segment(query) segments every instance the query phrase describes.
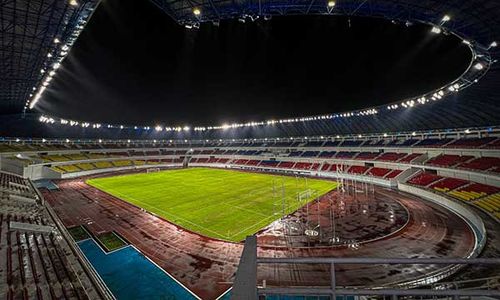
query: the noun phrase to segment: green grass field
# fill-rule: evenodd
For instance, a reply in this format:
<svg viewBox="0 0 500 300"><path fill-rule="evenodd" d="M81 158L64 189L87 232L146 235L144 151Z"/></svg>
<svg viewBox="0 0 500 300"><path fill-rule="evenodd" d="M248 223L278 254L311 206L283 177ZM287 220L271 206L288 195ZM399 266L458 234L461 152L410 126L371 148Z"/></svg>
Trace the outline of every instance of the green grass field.
<svg viewBox="0 0 500 300"><path fill-rule="evenodd" d="M247 236L253 234L282 216L284 201L286 214L293 212L308 202L337 187L335 182L316 179L309 179L217 169L202 168L171 170L153 173L143 173L92 179L87 181L88 184L158 215L180 226L207 236L230 241L241 241ZM299 202L298 193L302 196ZM283 202L283 189L285 197Z"/></svg>

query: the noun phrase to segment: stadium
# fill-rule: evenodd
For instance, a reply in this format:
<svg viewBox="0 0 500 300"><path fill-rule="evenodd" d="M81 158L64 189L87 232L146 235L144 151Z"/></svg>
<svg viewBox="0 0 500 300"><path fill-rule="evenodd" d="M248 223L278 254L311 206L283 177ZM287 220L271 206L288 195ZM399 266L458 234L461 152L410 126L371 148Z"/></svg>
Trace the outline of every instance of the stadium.
<svg viewBox="0 0 500 300"><path fill-rule="evenodd" d="M500 70L498 66L500 34L500 2L490 0L464 1L406 0L268 1L182 0L119 1L115 0L0 0L0 126L0 298L5 299L298 299L500 299Z"/></svg>

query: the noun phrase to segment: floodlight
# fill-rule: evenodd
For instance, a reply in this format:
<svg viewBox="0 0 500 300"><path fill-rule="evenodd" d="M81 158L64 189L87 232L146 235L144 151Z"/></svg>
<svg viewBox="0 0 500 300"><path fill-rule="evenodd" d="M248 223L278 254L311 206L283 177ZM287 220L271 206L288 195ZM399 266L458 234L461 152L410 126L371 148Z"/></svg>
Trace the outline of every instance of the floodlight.
<svg viewBox="0 0 500 300"><path fill-rule="evenodd" d="M54 38L54 43L56 44L60 43L60 40L58 38Z"/></svg>
<svg viewBox="0 0 500 300"><path fill-rule="evenodd" d="M450 21L451 17L448 15L444 15L442 19L442 22L445 22Z"/></svg>
<svg viewBox="0 0 500 300"><path fill-rule="evenodd" d="M431 30L432 33L439 34L441 33L441 28L437 27L438 26L433 26Z"/></svg>
<svg viewBox="0 0 500 300"><path fill-rule="evenodd" d="M496 41L494 41L490 44L490 48L493 47L497 47L497 45L498 45Z"/></svg>
<svg viewBox="0 0 500 300"><path fill-rule="evenodd" d="M77 6L78 4L79 3L75 0L70 0L69 3L71 6Z"/></svg>
<svg viewBox="0 0 500 300"><path fill-rule="evenodd" d="M476 63L474 66L474 68L478 70L482 70L484 68L483 64L480 63Z"/></svg>
<svg viewBox="0 0 500 300"><path fill-rule="evenodd" d="M195 16L199 16L201 14L201 10L199 8L195 8L193 9L193 13Z"/></svg>
<svg viewBox="0 0 500 300"><path fill-rule="evenodd" d="M329 5L327 6L331 8L334 7L336 4L336 2L331 0L329 1L328 1L327 5Z"/></svg>

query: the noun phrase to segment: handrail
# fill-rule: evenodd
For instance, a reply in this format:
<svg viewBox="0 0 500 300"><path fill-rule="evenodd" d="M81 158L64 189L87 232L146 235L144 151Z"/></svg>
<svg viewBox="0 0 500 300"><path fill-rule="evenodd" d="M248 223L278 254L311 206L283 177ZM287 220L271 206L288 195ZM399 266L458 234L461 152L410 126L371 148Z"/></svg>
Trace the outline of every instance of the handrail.
<svg viewBox="0 0 500 300"><path fill-rule="evenodd" d="M417 265L421 264L470 265L500 265L500 258L384 258L362 257L294 257L290 258L276 257L257 257L257 240L255 236L250 236L245 240L245 244L232 291L232 299L258 300L260 295L330 295L334 300L337 295L350 296L364 296L387 295L396 299L400 296L431 296L435 297L460 296L477 296L500 297L500 290L484 289L445 289L441 287L434 289L429 289L387 288L368 288L364 287L356 288L339 287L336 282L335 265L352 264L405 264ZM330 285L325 287L313 286L274 287L256 286L258 264L330 264Z"/></svg>

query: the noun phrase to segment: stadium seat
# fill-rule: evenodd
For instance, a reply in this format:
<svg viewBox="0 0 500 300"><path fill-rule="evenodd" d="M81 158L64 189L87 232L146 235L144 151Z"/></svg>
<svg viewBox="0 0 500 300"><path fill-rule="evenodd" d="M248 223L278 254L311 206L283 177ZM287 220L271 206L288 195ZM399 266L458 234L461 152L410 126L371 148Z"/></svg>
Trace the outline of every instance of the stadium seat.
<svg viewBox="0 0 500 300"><path fill-rule="evenodd" d="M389 173L391 172L391 169L375 167L371 167L366 174L369 175L377 177L384 177Z"/></svg>
<svg viewBox="0 0 500 300"><path fill-rule="evenodd" d="M448 191L456 189L469 183L471 183L469 181L460 179L452 178L445 178L435 183L430 185L430 188L434 189L441 192L448 192Z"/></svg>
<svg viewBox="0 0 500 300"><path fill-rule="evenodd" d="M391 179L396 177L403 171L401 170L393 170L391 171L387 174L385 176L386 179Z"/></svg>
<svg viewBox="0 0 500 300"><path fill-rule="evenodd" d="M418 157L419 157L423 154L417 153L412 153L405 156L399 160L399 162L404 163L410 163L415 159Z"/></svg>
<svg viewBox="0 0 500 300"><path fill-rule="evenodd" d="M357 154L355 158L357 160L373 160L380 155L380 153L374 152L361 152Z"/></svg>
<svg viewBox="0 0 500 300"><path fill-rule="evenodd" d="M294 162L286 161L287 162L283 161L278 164L279 169L280 168L284 168L289 169L293 168Z"/></svg>
<svg viewBox="0 0 500 300"><path fill-rule="evenodd" d="M384 161L395 162L399 160L408 155L407 153L400 153L390 152L386 152L375 158L377 159L374 160L380 161Z"/></svg>
<svg viewBox="0 0 500 300"><path fill-rule="evenodd" d="M447 167L456 165L467 161L473 159L473 156L468 156L452 155L445 154L429 159L426 163L426 164L438 166L445 166Z"/></svg>
<svg viewBox="0 0 500 300"><path fill-rule="evenodd" d="M500 158L496 157L480 157L468 162L460 164L458 167L466 169L477 170L486 170L490 169L494 170L496 168L500 167Z"/></svg>
<svg viewBox="0 0 500 300"><path fill-rule="evenodd" d="M347 173L356 174L363 174L371 167L361 166L352 166L347 169Z"/></svg>
<svg viewBox="0 0 500 300"><path fill-rule="evenodd" d="M422 186L426 186L434 182L443 178L444 177L438 176L438 175L426 172L422 172L413 177L408 181L407 182L414 185Z"/></svg>

